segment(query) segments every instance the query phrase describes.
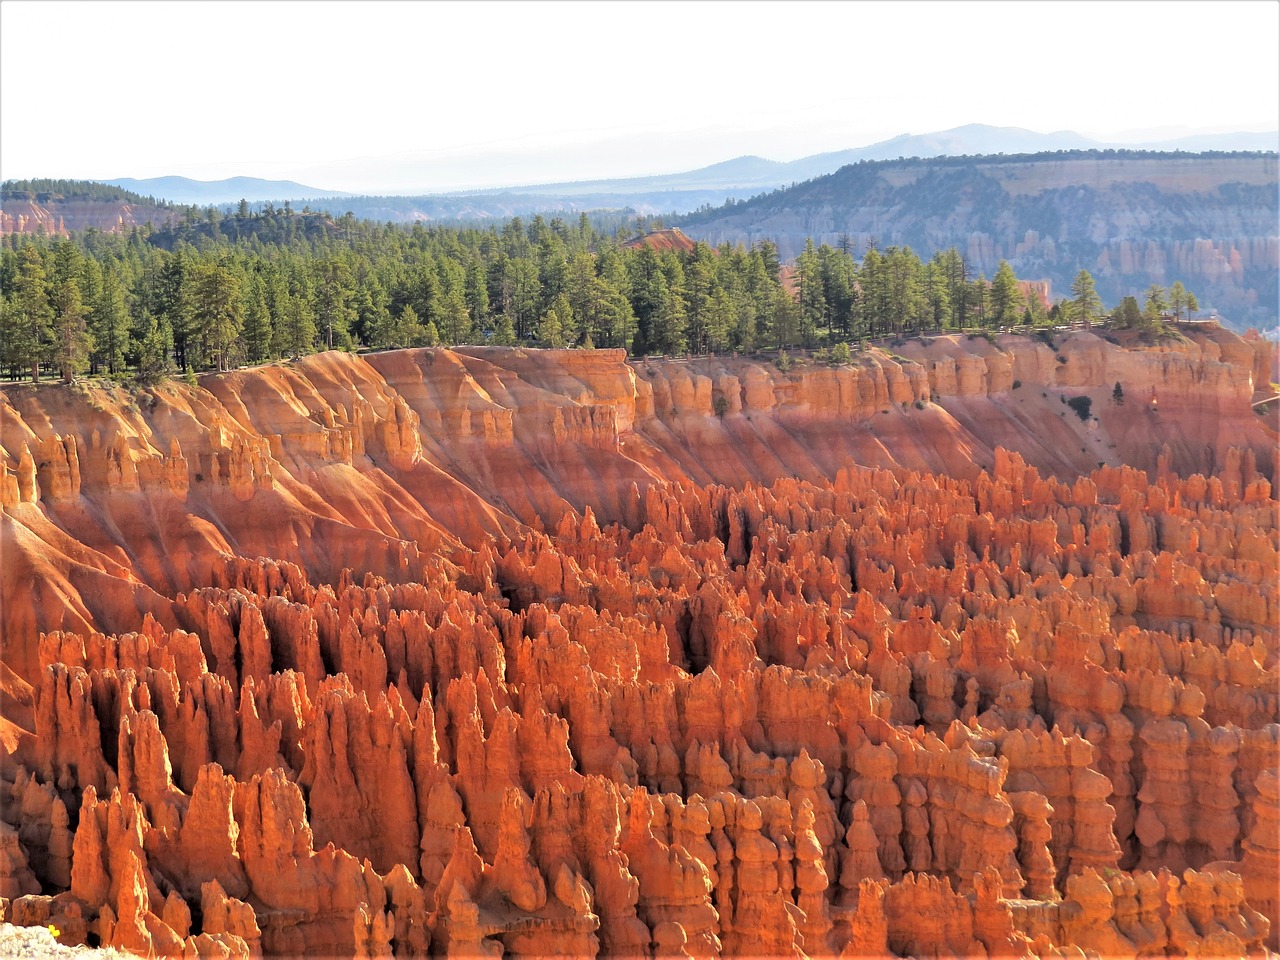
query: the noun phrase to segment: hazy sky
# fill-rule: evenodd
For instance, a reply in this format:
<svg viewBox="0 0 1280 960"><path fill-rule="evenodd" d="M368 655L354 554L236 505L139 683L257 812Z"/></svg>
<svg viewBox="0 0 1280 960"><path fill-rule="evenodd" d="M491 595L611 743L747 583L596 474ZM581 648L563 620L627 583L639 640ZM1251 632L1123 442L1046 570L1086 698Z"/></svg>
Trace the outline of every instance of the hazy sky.
<svg viewBox="0 0 1280 960"><path fill-rule="evenodd" d="M241 175L294 179L326 189L380 193L674 172L749 153L783 160L974 123L1077 132L1100 139L1127 140L1235 130L1268 131L1280 126L1280 5L1271 0L1236 2L796 2L630 3L64 2L5 0L0 6L0 177L118 178L178 174L206 180Z"/></svg>

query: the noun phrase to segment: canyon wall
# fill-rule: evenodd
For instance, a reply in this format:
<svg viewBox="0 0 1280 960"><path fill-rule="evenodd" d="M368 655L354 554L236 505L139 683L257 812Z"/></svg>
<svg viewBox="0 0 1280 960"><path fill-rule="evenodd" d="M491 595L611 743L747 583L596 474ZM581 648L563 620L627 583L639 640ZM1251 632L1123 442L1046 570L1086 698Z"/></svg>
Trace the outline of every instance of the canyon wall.
<svg viewBox="0 0 1280 960"><path fill-rule="evenodd" d="M1241 956L1276 947L1280 612L1275 426L1249 410L1264 347L1209 329L1160 348L1127 349L1082 332L1050 345L1015 337L913 341L836 368L728 358L627 363L620 352L439 349L318 357L143 390L7 387L0 413L3 654L0 678L0 904L15 923L55 924L65 942L95 941L157 956L608 956L1163 955Z"/></svg>
<svg viewBox="0 0 1280 960"><path fill-rule="evenodd" d="M144 391L14 387L0 399L0 490L6 510L6 600L25 582L35 581L35 602L7 604L6 635L31 638L49 629L130 629L132 618L148 611L168 624L168 598L210 581L223 556L266 556L295 563L321 582L333 582L345 568L387 576L415 573L440 544L469 543L534 522L550 527L568 510L592 509L603 521L636 522L636 499L655 483L771 483L779 478L830 479L847 463L935 472L972 480L992 469L997 446L1017 453L1045 473L1069 480L1100 466L1136 465L1154 479L1161 468L1183 475L1218 473L1246 449L1260 474L1276 482L1274 425L1250 411L1257 356L1267 346L1213 328L1158 348L1124 349L1088 333L1068 334L1052 347L1033 339L940 337L861 354L851 366L802 365L783 373L772 364L743 358L625 362L621 351L528 351L488 348L394 351L358 357L331 352L297 362L201 378L198 390L175 381ZM1090 397L1091 415L1083 420L1065 401Z"/></svg>

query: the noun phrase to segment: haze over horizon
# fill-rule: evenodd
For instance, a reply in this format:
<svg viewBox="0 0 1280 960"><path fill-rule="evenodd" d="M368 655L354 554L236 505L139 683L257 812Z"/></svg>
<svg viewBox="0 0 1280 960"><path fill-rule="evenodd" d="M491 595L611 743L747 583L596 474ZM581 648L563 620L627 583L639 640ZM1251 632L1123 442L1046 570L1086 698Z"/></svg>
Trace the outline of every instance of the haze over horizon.
<svg viewBox="0 0 1280 960"><path fill-rule="evenodd" d="M260 3L48 3L8 0L0 9L0 178L97 179L183 176L206 181L238 176L293 180L324 190L364 193L423 192L675 173L750 154L782 161L977 123L1047 132L1069 131L1107 143L1140 142L1214 132L1275 130L1280 109L1280 54L1275 45L1280 6L1253 2L1181 3L1154 7L1147 3L928 3L572 4L369 3ZM172 56L151 71L95 71L89 100L81 65L102 63L104 50L180 51L191 48L215 59L172 80ZM49 124L48 103L116 104L119 108L70 111L76 122ZM239 49L253 69L225 70L217 53ZM1083 51L1108 51L1099 67L1072 68ZM41 97L30 96L32 76L41 76ZM72 68L50 74L49 57ZM1239 96L1223 98L1225 75Z"/></svg>

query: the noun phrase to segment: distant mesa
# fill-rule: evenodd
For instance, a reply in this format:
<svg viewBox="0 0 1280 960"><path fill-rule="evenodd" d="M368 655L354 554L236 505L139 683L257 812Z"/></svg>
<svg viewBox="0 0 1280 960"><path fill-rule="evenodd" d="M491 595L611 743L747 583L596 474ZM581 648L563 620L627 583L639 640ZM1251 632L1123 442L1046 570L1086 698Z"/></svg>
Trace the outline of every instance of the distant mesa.
<svg viewBox="0 0 1280 960"><path fill-rule="evenodd" d="M992 276L1003 259L1021 276L1043 278L1061 295L1081 268L1090 271L1107 303L1180 275L1194 284L1202 303L1237 328L1274 325L1280 242L1277 227L1277 157L1275 153L1179 154L1130 151L1071 151L1017 156L943 157L852 164L828 175L738 203L694 212L677 220L689 235L715 246L770 238L783 261L796 258L811 237L815 244L850 244L861 253L868 245L908 247L922 255L955 246L965 258L970 277Z"/></svg>

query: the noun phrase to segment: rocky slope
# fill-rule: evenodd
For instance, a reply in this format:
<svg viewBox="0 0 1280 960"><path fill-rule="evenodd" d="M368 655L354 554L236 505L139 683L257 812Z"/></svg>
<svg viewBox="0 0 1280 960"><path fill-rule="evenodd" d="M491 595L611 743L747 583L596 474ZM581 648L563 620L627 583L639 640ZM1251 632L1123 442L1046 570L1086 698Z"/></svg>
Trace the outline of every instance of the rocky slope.
<svg viewBox="0 0 1280 960"><path fill-rule="evenodd" d="M1279 256L1276 155L1213 157L1074 156L1065 160L1044 153L1033 157L961 157L862 164L733 206L688 215L679 224L689 235L712 243L775 240L783 257L796 257L808 237L835 246L843 234L853 238L860 253L873 236L883 245L908 245L923 256L954 246L966 256L973 275L992 277L1001 259L1008 260L1020 277L1050 279L1056 297L1069 296L1070 282L1081 268L1090 270L1108 307L1151 286L1182 280L1206 309L1213 309L1239 326L1275 327Z"/></svg>
<svg viewBox="0 0 1280 960"><path fill-rule="evenodd" d="M619 353L463 349L320 356L141 393L8 388L2 409L3 661L0 891L12 922L56 926L67 943L88 940L161 956L792 955L1058 955L1070 945L1102 955L1244 955L1275 944L1280 737L1275 430L1248 409L1261 349L1219 330L1159 349L1126 349L1083 333L1050 347L1018 338L910 343L843 368L777 368L742 358L627 364ZM1095 419L1081 420L1064 400L1089 395Z"/></svg>

